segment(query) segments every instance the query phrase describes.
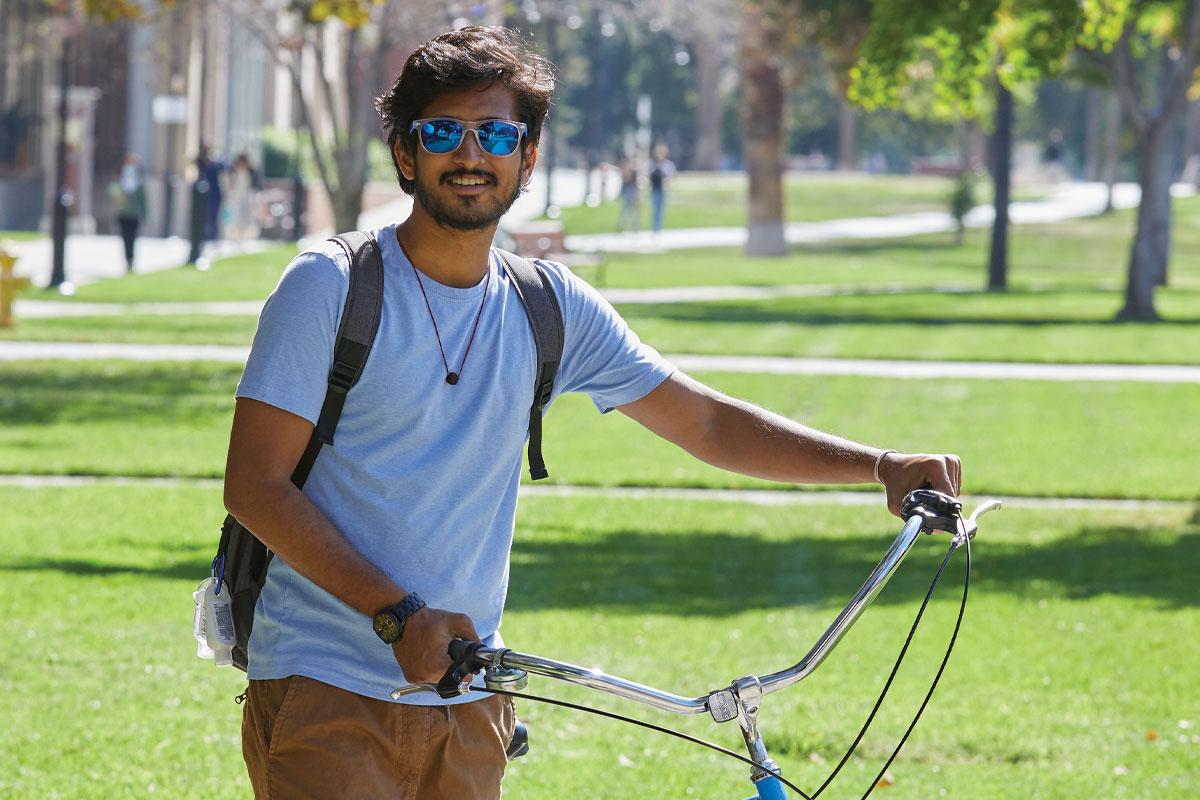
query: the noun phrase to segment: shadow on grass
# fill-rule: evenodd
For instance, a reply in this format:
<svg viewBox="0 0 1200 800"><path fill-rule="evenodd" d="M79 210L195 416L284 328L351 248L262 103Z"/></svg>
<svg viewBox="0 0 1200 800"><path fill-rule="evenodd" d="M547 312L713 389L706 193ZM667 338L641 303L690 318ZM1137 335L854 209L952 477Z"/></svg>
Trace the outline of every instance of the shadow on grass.
<svg viewBox="0 0 1200 800"><path fill-rule="evenodd" d="M51 572L84 578L98 577L105 578L122 575L173 580L186 580L198 582L209 575L210 564L209 560L188 559L157 566L148 566L129 564L108 563L83 559L29 559L9 562L0 560L0 573Z"/></svg>
<svg viewBox="0 0 1200 800"><path fill-rule="evenodd" d="M850 598L891 542L891 537L777 540L722 534L686 535L622 530L595 535L587 542L518 540L513 550L508 610L601 609L615 613L721 617L746 611L806 606L840 607ZM1193 524L1177 535L1124 527L1082 528L1075 535L1044 546L1026 547L976 540L972 588L981 593L1002 593L1039 599L1084 599L1106 595L1152 600L1168 608L1200 606L1200 583L1195 580L1194 565L1200 562L1200 530ZM86 579L126 575L156 579L198 581L208 574L210 554L192 546L186 556L155 566L75 558L22 558L0 561L0 573L54 572ZM882 604L914 604L923 597L948 544L945 539L921 538L906 563L875 602ZM943 598L955 598L960 591L964 558L957 553L938 588Z"/></svg>
<svg viewBox="0 0 1200 800"><path fill-rule="evenodd" d="M608 533L586 543L517 541L514 548L508 605L511 610L539 610L551 608L602 608L617 612L720 616L751 610L807 605L841 605L847 602L891 542L890 537L778 541L753 536L660 534L626 530ZM1125 528L1089 528L1047 546L1023 547L980 541L975 545L973 587L980 592L1079 599L1108 594L1151 599L1171 607L1200 605L1200 583L1195 580L1194 565L1200 562L1200 531L1191 528L1178 537ZM949 543L922 538L876 603L916 603L924 594ZM939 590L949 597L961 586L963 556L953 558Z"/></svg>
<svg viewBox="0 0 1200 800"><path fill-rule="evenodd" d="M1116 321L1115 317L1077 318L1058 316L985 316L974 313L959 312L952 316L931 312L927 314L881 312L874 314L851 311L844 313L814 310L820 307L820 298L813 298L813 310L777 310L769 305L732 301L620 306L621 314L632 323L638 320L651 319L689 323L726 323L759 325L788 324L800 327L824 327L849 324L889 326L902 325L928 326L933 328L954 325L986 328L991 326L1050 327L1086 326L1111 329L1139 329L1147 331L1178 326L1200 326L1200 318L1166 318L1154 323L1126 321ZM929 292L921 292L913 302L919 306L921 297L929 297ZM1114 299L1113 316L1119 307L1119 299ZM887 294L892 299L904 296L899 294Z"/></svg>
<svg viewBox="0 0 1200 800"><path fill-rule="evenodd" d="M0 373L0 386L4 386L3 419L6 425L50 425L66 422L96 423L111 420L138 420L145 423L174 422L192 428L219 421L224 424L233 410L232 395L241 367L236 365L198 363L157 365L151 364L88 365L71 363L50 368L7 364Z"/></svg>

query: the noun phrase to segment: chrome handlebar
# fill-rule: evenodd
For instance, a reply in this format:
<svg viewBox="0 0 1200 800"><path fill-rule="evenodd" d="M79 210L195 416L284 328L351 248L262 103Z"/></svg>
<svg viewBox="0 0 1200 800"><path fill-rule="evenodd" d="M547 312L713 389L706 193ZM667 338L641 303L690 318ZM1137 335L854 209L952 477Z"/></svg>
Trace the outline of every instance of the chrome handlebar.
<svg viewBox="0 0 1200 800"><path fill-rule="evenodd" d="M473 654L475 662L491 669L517 669L587 687L673 713L694 714L709 712L719 723L733 719L739 704L735 697L750 691L759 694L769 693L794 684L808 676L821 664L888 582L912 547L926 523L926 517L914 512L906 521L902 529L885 554L849 602L801 661L789 668L768 675L761 679L749 676L701 697L691 698L663 691L596 670L503 648L478 647ZM978 506L966 521L958 514L954 539L958 545L967 537L973 538L978 529L978 516L1000 507L1000 501L990 500ZM391 695L393 699L419 692L436 690L433 684L415 684L395 690ZM461 692L469 690L464 682Z"/></svg>

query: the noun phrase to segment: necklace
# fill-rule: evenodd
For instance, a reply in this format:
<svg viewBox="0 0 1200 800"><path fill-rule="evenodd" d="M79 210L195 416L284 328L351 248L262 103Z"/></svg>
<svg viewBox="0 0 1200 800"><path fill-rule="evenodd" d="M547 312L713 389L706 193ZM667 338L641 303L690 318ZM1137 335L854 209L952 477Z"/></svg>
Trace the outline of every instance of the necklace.
<svg viewBox="0 0 1200 800"><path fill-rule="evenodd" d="M419 272L409 259L412 268L427 308L433 326L446 373L445 382L452 386L458 383L475 336L487 298L490 285L490 263L486 275L484 292L465 351L457 371L451 371L445 353L439 330Z"/></svg>

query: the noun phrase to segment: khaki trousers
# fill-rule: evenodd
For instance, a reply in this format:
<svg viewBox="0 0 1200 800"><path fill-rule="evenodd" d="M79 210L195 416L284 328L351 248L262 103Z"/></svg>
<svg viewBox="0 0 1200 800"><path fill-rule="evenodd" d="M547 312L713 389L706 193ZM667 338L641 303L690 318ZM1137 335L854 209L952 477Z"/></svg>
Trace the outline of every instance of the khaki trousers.
<svg viewBox="0 0 1200 800"><path fill-rule="evenodd" d="M255 797L261 800L443 800L494 800L500 796L500 785L506 764L505 750L512 737L516 719L511 697L497 696L449 707L403 705L365 697L301 676L250 682L243 708L242 749Z"/></svg>

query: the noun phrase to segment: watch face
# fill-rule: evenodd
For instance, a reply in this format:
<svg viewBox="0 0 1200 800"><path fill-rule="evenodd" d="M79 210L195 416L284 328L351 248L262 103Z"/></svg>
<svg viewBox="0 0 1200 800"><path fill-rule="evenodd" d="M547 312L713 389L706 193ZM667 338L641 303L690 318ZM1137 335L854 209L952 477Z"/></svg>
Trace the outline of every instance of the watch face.
<svg viewBox="0 0 1200 800"><path fill-rule="evenodd" d="M389 611L384 611L374 617L374 629L377 635L386 643L392 643L399 639L402 631L402 628L396 615Z"/></svg>

